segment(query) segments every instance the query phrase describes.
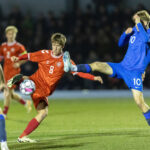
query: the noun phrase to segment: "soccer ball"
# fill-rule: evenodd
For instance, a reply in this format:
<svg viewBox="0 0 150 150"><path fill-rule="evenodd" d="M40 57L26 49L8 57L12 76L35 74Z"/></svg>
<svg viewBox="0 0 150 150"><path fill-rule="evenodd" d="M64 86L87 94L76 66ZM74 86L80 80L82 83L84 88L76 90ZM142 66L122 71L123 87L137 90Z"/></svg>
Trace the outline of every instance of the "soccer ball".
<svg viewBox="0 0 150 150"><path fill-rule="evenodd" d="M33 93L35 90L35 83L31 80L27 79L25 80L20 84L19 88L21 93L25 95L29 95Z"/></svg>

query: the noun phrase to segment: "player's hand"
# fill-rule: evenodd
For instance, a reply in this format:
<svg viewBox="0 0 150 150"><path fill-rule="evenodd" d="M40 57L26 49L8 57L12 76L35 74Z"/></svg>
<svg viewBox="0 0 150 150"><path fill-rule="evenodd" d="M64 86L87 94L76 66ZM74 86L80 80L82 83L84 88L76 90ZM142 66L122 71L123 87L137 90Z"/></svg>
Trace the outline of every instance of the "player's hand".
<svg viewBox="0 0 150 150"><path fill-rule="evenodd" d="M12 62L18 62L19 60L19 58L15 56L12 56L11 59Z"/></svg>
<svg viewBox="0 0 150 150"><path fill-rule="evenodd" d="M131 33L133 29L131 28L133 27L130 27L126 29L125 33L127 34Z"/></svg>
<svg viewBox="0 0 150 150"><path fill-rule="evenodd" d="M101 76L95 76L94 79L94 81L97 81L101 83L102 84L103 84L103 80L102 80Z"/></svg>
<svg viewBox="0 0 150 150"><path fill-rule="evenodd" d="M17 62L13 64L13 67L16 69L20 67L20 63Z"/></svg>
<svg viewBox="0 0 150 150"><path fill-rule="evenodd" d="M140 18L136 13L133 17L133 21L137 24L138 23L140 23Z"/></svg>
<svg viewBox="0 0 150 150"><path fill-rule="evenodd" d="M139 32L139 30L137 24L140 23L140 17L136 14L132 17L134 18L132 18L136 25L135 25L138 32Z"/></svg>

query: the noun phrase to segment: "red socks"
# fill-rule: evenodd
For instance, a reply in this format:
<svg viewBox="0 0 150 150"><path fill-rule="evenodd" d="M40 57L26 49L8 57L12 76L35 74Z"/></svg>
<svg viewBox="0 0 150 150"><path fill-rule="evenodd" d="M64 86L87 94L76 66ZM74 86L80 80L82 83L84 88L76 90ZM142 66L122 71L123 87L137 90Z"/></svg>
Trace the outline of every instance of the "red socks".
<svg viewBox="0 0 150 150"><path fill-rule="evenodd" d="M22 99L20 99L19 102L23 105L27 104L26 103L26 101Z"/></svg>
<svg viewBox="0 0 150 150"><path fill-rule="evenodd" d="M24 131L21 135L20 138L21 138L31 133L32 132L38 127L39 123L34 117L29 123Z"/></svg>
<svg viewBox="0 0 150 150"><path fill-rule="evenodd" d="M8 106L4 106L3 113L4 115L8 115L7 114L9 107Z"/></svg>

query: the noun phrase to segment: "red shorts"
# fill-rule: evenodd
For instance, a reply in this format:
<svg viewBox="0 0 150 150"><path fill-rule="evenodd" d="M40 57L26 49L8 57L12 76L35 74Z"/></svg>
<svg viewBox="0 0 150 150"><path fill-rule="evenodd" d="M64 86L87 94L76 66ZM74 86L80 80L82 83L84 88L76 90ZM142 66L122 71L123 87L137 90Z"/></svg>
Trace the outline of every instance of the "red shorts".
<svg viewBox="0 0 150 150"><path fill-rule="evenodd" d="M33 79L31 75L29 78L30 79L35 83L35 90L33 94L31 96L35 107L36 109L40 101L45 101L48 106L48 100L47 96L49 95L49 90L47 93L47 90L43 87L45 86L41 86L43 85L39 83L38 80L34 80L34 77Z"/></svg>
<svg viewBox="0 0 150 150"><path fill-rule="evenodd" d="M48 98L46 97L42 97L38 98L36 97L36 93L33 93L31 97L32 97L32 99L33 103L36 109L38 105L41 101L45 101L48 107L49 104L48 103Z"/></svg>

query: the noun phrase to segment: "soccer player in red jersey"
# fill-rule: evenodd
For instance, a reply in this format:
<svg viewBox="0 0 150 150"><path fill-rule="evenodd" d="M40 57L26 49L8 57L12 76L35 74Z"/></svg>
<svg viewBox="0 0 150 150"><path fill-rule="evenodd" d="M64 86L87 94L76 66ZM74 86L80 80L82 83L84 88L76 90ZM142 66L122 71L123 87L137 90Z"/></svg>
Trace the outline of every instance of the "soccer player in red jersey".
<svg viewBox="0 0 150 150"><path fill-rule="evenodd" d="M34 62L38 62L38 70L32 75L28 78L34 81L36 88L34 92L31 96L35 107L37 111L37 115L31 120L24 131L20 136L18 139L18 142L36 142L36 141L29 138L26 136L28 135L35 130L47 115L48 113L48 101L47 96L51 95L54 91L60 79L61 79L65 72L64 72L63 51L66 42L66 38L63 34L59 33L56 33L51 36L52 50L42 50L32 53L25 54L21 56L17 57L13 57L10 59L14 62L17 62L21 60L29 60ZM99 76L94 76L90 74L86 73L75 73L73 72L71 73L87 79L98 81L102 83L103 83L102 78ZM19 75L17 75L10 80L7 85L10 87L23 78Z"/></svg>
<svg viewBox="0 0 150 150"><path fill-rule="evenodd" d="M0 88L3 89L4 89L4 97L5 95L4 108L3 113L5 117L6 117L9 107L11 99L13 99L25 106L26 106L29 112L31 109L31 103L30 101L26 101L22 99L19 95L15 93L13 88L11 89L7 88L5 81L7 84L7 81L15 75L20 73L20 65L26 61L17 62L15 63L11 61L11 56L17 56L17 57L26 53L25 47L23 45L16 41L16 36L18 31L16 27L14 26L9 26L7 27L6 27L5 31L7 42L1 44L0 49L0 56L1 60L3 57L4 61L4 83L0 85ZM3 71L1 69L0 72L1 76L3 75Z"/></svg>

